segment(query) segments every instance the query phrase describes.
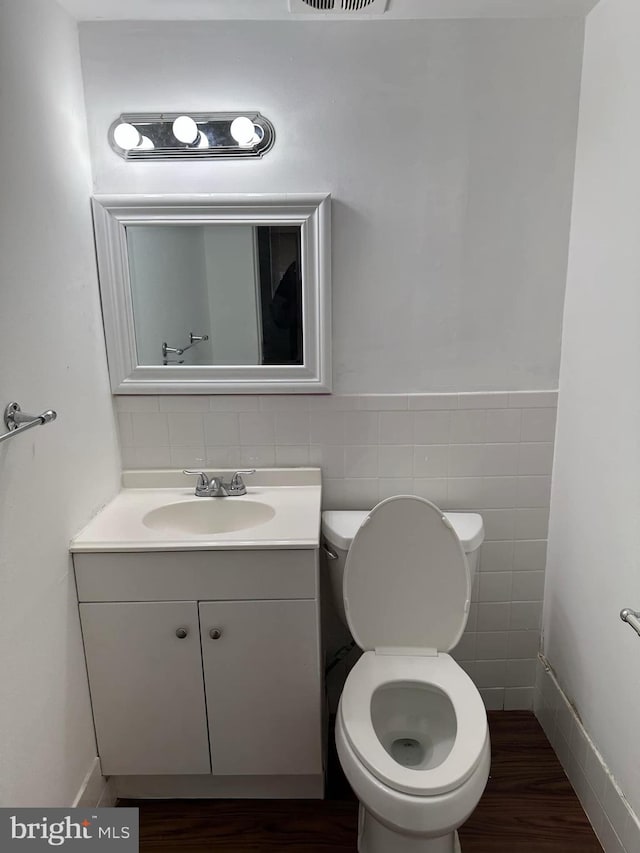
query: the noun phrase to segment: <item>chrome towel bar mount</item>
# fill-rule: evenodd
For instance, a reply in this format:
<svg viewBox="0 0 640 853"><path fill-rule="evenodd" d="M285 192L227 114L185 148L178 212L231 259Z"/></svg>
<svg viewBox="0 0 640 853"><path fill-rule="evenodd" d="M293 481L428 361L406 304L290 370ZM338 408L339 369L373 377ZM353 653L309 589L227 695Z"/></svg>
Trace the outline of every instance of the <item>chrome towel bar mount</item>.
<svg viewBox="0 0 640 853"><path fill-rule="evenodd" d="M8 431L0 436L0 443L26 431L36 426L43 425L54 421L57 417L57 413L52 410L47 410L39 415L33 415L23 412L19 404L15 402L10 402L6 407L4 411L4 422Z"/></svg>
<svg viewBox="0 0 640 853"><path fill-rule="evenodd" d="M620 619L628 624L640 635L640 612L625 607L620 613Z"/></svg>

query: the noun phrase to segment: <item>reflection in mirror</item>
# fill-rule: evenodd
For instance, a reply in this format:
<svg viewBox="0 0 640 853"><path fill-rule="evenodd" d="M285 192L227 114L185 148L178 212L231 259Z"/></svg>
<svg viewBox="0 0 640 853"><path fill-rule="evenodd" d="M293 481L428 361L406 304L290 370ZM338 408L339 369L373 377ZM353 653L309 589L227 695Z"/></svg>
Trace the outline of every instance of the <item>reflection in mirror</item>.
<svg viewBox="0 0 640 853"><path fill-rule="evenodd" d="M299 365L303 363L302 284L301 277L301 230L299 226L279 225L222 224L148 225L133 224L126 227L129 271L131 286L137 356L139 365Z"/></svg>

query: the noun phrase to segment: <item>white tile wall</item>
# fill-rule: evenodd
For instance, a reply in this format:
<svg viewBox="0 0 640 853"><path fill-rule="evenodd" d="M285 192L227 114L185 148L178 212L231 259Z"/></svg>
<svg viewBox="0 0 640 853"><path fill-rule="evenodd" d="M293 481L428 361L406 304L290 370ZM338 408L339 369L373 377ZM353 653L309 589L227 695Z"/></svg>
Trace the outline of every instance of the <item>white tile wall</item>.
<svg viewBox="0 0 640 853"><path fill-rule="evenodd" d="M611 774L596 746L588 735L545 660L539 659L537 663L534 709L538 718L561 762L606 853L638 853L640 849L640 821L629 805L622 791Z"/></svg>
<svg viewBox="0 0 640 853"><path fill-rule="evenodd" d="M411 493L426 497L446 509L479 511L484 517L486 533L467 631L453 654L476 682L489 708L532 708L535 662L538 649L544 580L549 500L557 396L555 392L500 392L481 394L283 396L121 396L116 399L124 468L173 467L291 466L318 465L323 469L323 507L349 509L369 508L392 494Z"/></svg>

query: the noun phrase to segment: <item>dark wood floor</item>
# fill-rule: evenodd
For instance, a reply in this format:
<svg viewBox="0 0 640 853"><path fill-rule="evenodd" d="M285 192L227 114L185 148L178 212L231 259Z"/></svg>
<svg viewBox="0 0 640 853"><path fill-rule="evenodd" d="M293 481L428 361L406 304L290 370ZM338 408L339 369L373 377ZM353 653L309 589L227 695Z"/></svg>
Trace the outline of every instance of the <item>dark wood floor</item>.
<svg viewBox="0 0 640 853"><path fill-rule="evenodd" d="M492 770L487 788L475 812L459 832L463 853L603 853L601 848L559 763L535 717L529 712L491 712L489 716L492 744ZM357 805L333 754L330 761L328 798L323 801L214 800L202 801L121 801L120 805L140 807L141 851L145 853L308 853L355 853Z"/></svg>

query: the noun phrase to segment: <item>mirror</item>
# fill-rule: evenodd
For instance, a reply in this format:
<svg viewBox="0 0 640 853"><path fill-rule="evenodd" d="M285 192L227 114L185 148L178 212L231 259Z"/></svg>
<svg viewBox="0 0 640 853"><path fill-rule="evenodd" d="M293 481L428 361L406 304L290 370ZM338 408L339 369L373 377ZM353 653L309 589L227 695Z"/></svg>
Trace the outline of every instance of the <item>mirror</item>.
<svg viewBox="0 0 640 853"><path fill-rule="evenodd" d="M306 393L330 391L329 196L99 196L93 202L97 252L110 375L114 393Z"/></svg>
<svg viewBox="0 0 640 853"><path fill-rule="evenodd" d="M126 228L127 251L132 297L138 365L196 364L227 365L303 364L301 253L300 227L294 226L216 225L182 226L168 225L131 225Z"/></svg>

